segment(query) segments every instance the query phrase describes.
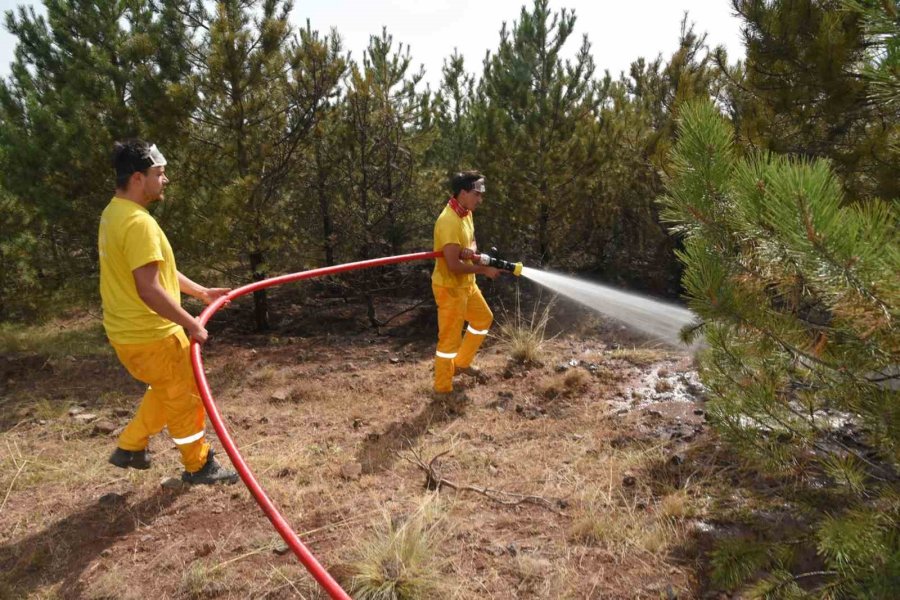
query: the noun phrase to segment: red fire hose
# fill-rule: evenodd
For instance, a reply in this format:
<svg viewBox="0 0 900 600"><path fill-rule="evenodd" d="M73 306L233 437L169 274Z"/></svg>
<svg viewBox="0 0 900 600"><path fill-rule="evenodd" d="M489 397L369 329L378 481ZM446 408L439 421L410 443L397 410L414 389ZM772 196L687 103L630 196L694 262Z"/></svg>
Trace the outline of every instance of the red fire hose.
<svg viewBox="0 0 900 600"><path fill-rule="evenodd" d="M201 354L201 345L191 340L191 357L194 374L206 411L221 443L243 481L277 531L309 572L326 591L332 599L350 600L350 596L343 590L306 547L282 516L259 484L234 443L223 422L207 382ZM311 270L276 277L260 281L235 289L212 303L200 314L199 321L205 326L209 319L226 303L241 296L266 288L285 283L355 270L418 260L432 259L440 256L440 252L421 252L356 262Z"/></svg>

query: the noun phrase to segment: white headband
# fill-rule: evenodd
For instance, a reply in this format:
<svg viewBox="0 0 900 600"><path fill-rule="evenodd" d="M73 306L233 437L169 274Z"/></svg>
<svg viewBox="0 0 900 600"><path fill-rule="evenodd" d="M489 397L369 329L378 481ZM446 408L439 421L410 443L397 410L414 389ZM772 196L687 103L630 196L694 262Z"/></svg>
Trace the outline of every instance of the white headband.
<svg viewBox="0 0 900 600"><path fill-rule="evenodd" d="M160 152L154 143L149 149L147 158L151 161L150 167L156 167L163 166L167 165L167 161L161 152Z"/></svg>

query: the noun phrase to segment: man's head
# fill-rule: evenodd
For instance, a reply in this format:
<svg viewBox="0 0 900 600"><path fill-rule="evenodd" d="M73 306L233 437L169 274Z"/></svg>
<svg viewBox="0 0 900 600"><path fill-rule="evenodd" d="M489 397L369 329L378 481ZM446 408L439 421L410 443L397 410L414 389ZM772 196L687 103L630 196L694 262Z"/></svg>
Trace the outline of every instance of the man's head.
<svg viewBox="0 0 900 600"><path fill-rule="evenodd" d="M166 159L159 151L156 146L139 139L132 139L115 143L112 160L116 175L116 187L117 191L148 204L163 197L164 186L169 182L165 174Z"/></svg>
<svg viewBox="0 0 900 600"><path fill-rule="evenodd" d="M482 195L486 191L484 175L477 171L464 171L453 175L450 180L450 186L454 197L460 205L469 210L473 210L479 206L482 200Z"/></svg>

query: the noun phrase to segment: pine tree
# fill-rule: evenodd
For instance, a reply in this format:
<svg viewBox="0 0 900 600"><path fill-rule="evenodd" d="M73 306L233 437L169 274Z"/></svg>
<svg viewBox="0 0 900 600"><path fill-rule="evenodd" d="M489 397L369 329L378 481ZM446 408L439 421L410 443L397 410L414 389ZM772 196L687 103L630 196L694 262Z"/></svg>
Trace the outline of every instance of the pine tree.
<svg viewBox="0 0 900 600"><path fill-rule="evenodd" d="M299 41L292 41L294 32L289 22L291 3L279 0L219 1L214 15L207 14L202 3L191 8L194 20L205 24L207 33L199 45L195 91L203 99L193 117L191 159L187 169L196 188L194 210L203 213L210 222L212 235L205 249L226 264L238 261L248 269L254 280L265 279L273 256L292 239L290 194L285 186L309 141L309 134L331 96L337 93L337 85L344 68L339 46L307 28L300 31ZM266 290L254 292L254 320L257 331L270 328Z"/></svg>
<svg viewBox="0 0 900 600"><path fill-rule="evenodd" d="M10 78L0 84L0 184L29 215L30 231L37 245L24 272L39 272L44 290L80 291L82 295L96 295L96 226L100 211L111 195L113 186L109 157L114 139L149 135L164 148L178 139L193 98L183 88L186 64L182 49L190 31L172 18L175 2L99 2L46 0L46 18L24 7L6 13L6 27L18 40Z"/></svg>
<svg viewBox="0 0 900 600"><path fill-rule="evenodd" d="M345 243L349 244L350 257L364 259L399 252L415 235L415 226L427 210L416 196L419 162L424 153L423 140L418 129L422 99L415 87L423 76L422 72L410 72L411 60L408 49L401 44L395 49L392 36L384 29L380 36L371 36L362 64L352 63L347 83L347 91L342 108L342 119L346 126L340 131L346 198Z"/></svg>
<svg viewBox="0 0 900 600"><path fill-rule="evenodd" d="M884 0L880 2L862 2L858 0L843 0L843 6L860 16L865 34L867 49L866 67L863 72L871 82L871 98L876 102L895 107L900 101L900 3L895 0Z"/></svg>
<svg viewBox="0 0 900 600"><path fill-rule="evenodd" d="M674 141L675 122L682 103L693 98L715 96L718 91L718 83L705 41L706 36L697 34L686 16L682 19L678 47L666 61L660 56L649 62L641 57L632 63L628 76L612 82L608 75L602 86L599 144L601 163L586 214L591 227L582 238L595 261L585 266L603 272L604 277L660 293L677 294L680 271L674 252L677 243L660 221L658 206L653 200L663 192L662 174L667 166L667 155Z"/></svg>
<svg viewBox="0 0 900 600"><path fill-rule="evenodd" d="M485 60L485 70L476 95L480 100L474 107L478 143L477 166L485 172L491 182L491 201L485 205L479 227L481 240L490 240L523 257L534 257L543 262L551 262L562 244L579 237L572 233L585 223L581 209L587 200L591 179L598 165L596 144L598 100L593 80L594 64L586 36L572 62L561 59L562 50L574 31L575 15L566 9L552 15L548 0L535 0L531 12L523 7L518 21L508 30L505 23L501 31L499 48Z"/></svg>
<svg viewBox="0 0 900 600"><path fill-rule="evenodd" d="M867 38L864 19L855 10L846 10L840 0L733 0L733 6L744 22L743 30L747 48L747 60L736 70L723 67L731 76L740 136L743 142L755 148L811 158L828 158L839 175L849 202L864 201L871 197L892 198L900 195L897 172L900 167L900 107L897 103L872 102L872 82L861 74L870 63L872 44ZM885 2L866 2L870 7L879 4L896 6L896 0Z"/></svg>
<svg viewBox="0 0 900 600"><path fill-rule="evenodd" d="M352 62L346 82L347 90L340 109L342 127L338 130L342 184L341 215L342 228L340 243L343 254L358 260L402 253L411 242L420 248L423 241L422 225L428 218L429 208L421 201L420 188L423 174L419 172L429 137L420 129L427 99L415 89L424 76L423 70L413 71L409 48L401 44L395 46L393 38L384 28L379 36L373 35L360 63ZM373 327L378 327L373 296L375 281L382 273L366 270L352 277L355 288L366 301L369 320Z"/></svg>
<svg viewBox="0 0 900 600"><path fill-rule="evenodd" d="M41 232L32 225L35 218L34 211L0 188L0 322L32 316L36 307L39 272L33 259L38 247L37 234Z"/></svg>
<svg viewBox="0 0 900 600"><path fill-rule="evenodd" d="M752 569L743 556L758 556L739 544L720 548L716 556L722 580L736 587L762 568L771 574L758 582L752 595L782 597L812 584L816 593L830 597L892 598L900 571L900 490L897 468L900 463L900 395L898 389L900 293L897 203L874 200L863 205L846 205L841 184L826 161L759 153L742 156L732 137L731 127L709 102L692 104L681 111L679 139L672 155L673 173L664 199L665 217L684 238L684 285L691 307L703 321L688 337L704 336L709 347L701 354L701 374L709 392L708 410L716 427L748 463L775 477L790 480L796 493L784 498L805 527L796 543L816 548L823 563L822 574L794 573L790 554L778 551L777 542Z"/></svg>
<svg viewBox="0 0 900 600"><path fill-rule="evenodd" d="M474 77L465 70L464 58L455 51L444 63L440 88L432 103L433 123L439 134L428 154L427 160L449 174L471 168L477 142L472 121L472 105L474 101Z"/></svg>

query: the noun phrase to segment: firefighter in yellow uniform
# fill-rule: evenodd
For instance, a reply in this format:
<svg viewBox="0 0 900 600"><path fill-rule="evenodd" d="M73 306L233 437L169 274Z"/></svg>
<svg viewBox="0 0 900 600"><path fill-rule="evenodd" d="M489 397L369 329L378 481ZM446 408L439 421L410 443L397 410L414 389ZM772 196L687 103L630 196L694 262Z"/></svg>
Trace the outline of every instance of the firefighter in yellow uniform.
<svg viewBox="0 0 900 600"><path fill-rule="evenodd" d="M121 468L147 469L151 465L148 447L149 437L158 433L165 427L180 450L184 470L182 480L189 484L235 483L238 474L219 465L204 435L205 413L192 372L187 334L201 344L208 338L205 328L180 306L180 293L184 292L208 303L229 292L227 288L204 288L178 272L171 247L164 233L147 209L150 203L164 198L166 160L156 147L141 140L116 142L113 159L116 176L116 193L102 213L99 229L100 288L105 332L119 359L132 376L149 385L136 414L119 436L117 447L108 461Z"/></svg>
<svg viewBox="0 0 900 600"><path fill-rule="evenodd" d="M484 177L474 170L455 174L450 182L453 195L436 221L434 232L434 250L443 253L437 258L432 277L432 287L438 310L438 339L435 361L434 391L440 395L453 392L453 376L460 371L477 377L480 373L472 364L473 358L486 336L493 319L493 315L475 281L475 274L482 274L494 280L500 271L492 267L472 264L470 260L476 250L472 212L481 204L485 186ZM467 321L468 325L463 336L463 326Z"/></svg>

